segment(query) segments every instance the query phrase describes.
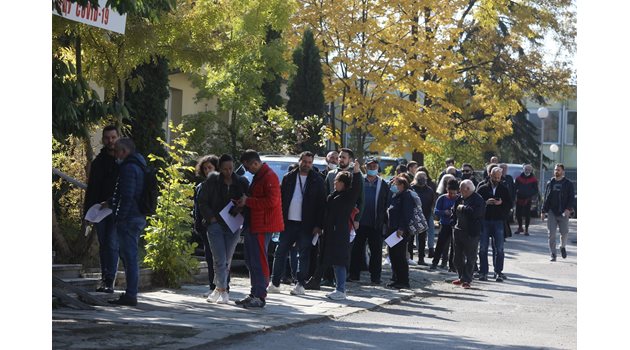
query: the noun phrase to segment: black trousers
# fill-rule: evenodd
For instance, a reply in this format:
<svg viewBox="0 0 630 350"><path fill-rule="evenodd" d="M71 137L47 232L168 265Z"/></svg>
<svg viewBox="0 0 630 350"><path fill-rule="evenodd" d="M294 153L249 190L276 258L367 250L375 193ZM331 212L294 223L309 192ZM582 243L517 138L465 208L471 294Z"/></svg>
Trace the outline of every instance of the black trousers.
<svg viewBox="0 0 630 350"><path fill-rule="evenodd" d="M454 250L454 262L459 278L463 282L471 283L473 278L473 272L476 261L479 241L479 236L470 236L467 232L455 229L453 234Z"/></svg>
<svg viewBox="0 0 630 350"><path fill-rule="evenodd" d="M403 240L394 246L389 248L389 255L393 274L393 282L399 284L409 284L409 268L408 261L406 256L407 250L407 245L409 241L409 234L405 232L403 235ZM391 229L387 232L392 232L395 230Z"/></svg>
<svg viewBox="0 0 630 350"><path fill-rule="evenodd" d="M370 253L368 268L372 282L380 281L382 268L382 252L383 238L381 232L378 232L374 227L360 226L358 230L356 230L356 236L353 242L351 254L351 258L349 270L349 278L355 280L360 280L360 273L365 262L365 247L367 242Z"/></svg>
<svg viewBox="0 0 630 350"><path fill-rule="evenodd" d="M310 249L313 251L317 251L317 255L315 259L315 264L311 264L314 268L311 274L311 279L318 282L323 279L329 281L335 281L334 272L332 266L324 264L324 240L326 239L325 235L319 237L317 245L317 249Z"/></svg>
<svg viewBox="0 0 630 350"><path fill-rule="evenodd" d="M525 205L518 205L517 203L516 210L516 215L519 228L522 228L523 215L525 218L525 231L528 231L528 228L530 224L530 208L531 204L529 203Z"/></svg>
<svg viewBox="0 0 630 350"><path fill-rule="evenodd" d="M445 224L441 224L433 259L432 264L437 266L441 257L445 263L449 258L449 250L451 244L452 232L452 226Z"/></svg>

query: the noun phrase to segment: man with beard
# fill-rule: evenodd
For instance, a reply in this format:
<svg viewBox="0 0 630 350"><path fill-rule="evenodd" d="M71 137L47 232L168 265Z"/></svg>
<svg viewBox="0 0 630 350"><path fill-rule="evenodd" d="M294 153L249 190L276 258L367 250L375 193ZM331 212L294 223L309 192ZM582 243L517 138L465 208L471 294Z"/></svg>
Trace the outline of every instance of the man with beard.
<svg viewBox="0 0 630 350"><path fill-rule="evenodd" d="M530 209L533 196L538 196L539 193L538 188L538 180L533 174L533 168L531 164L526 164L523 168L523 172L517 177L515 182L516 202L516 216L518 224L518 228L516 234L523 232L527 237L529 234L528 230L530 222ZM525 228L523 231L523 215L525 218Z"/></svg>
<svg viewBox="0 0 630 350"><path fill-rule="evenodd" d="M314 153L306 151L300 155L298 168L288 173L283 177L281 186L282 202L282 210L284 218L285 229L280 235L279 243L274 256L272 281L267 290L270 293L279 293L282 274L285 268L288 253L291 246L296 243L299 251L299 261L297 273L298 283L290 294L297 295L305 295L305 290L304 286L308 277L310 252L312 244L313 236L321 234L324 217L324 211L326 198L323 179L313 168Z"/></svg>
<svg viewBox="0 0 630 350"><path fill-rule="evenodd" d="M512 205L510 195L508 189L501 183L502 171L501 167L494 167L490 173L490 180L478 188L477 192L482 197L486 204L486 211L482 226L483 228L481 232L480 239L479 257L480 261L480 275L479 280L486 281L489 268L488 263L488 251L490 238L492 239L494 276L497 282L502 282L506 278L502 271L504 266L504 227L507 216Z"/></svg>
<svg viewBox="0 0 630 350"><path fill-rule="evenodd" d="M556 254L557 250L556 239L556 230L558 226L561 234L561 252L563 260L567 255L566 246L568 235L568 223L569 217L574 210L574 201L575 197L574 186L572 182L564 177L565 171L563 163L557 163L554 169L554 178L547 182L545 189L544 200L541 215L543 221L546 213L548 216L548 221L547 225L548 229L549 246L551 255L551 261L556 261Z"/></svg>
<svg viewBox="0 0 630 350"><path fill-rule="evenodd" d="M119 138L119 133L117 129L114 125L109 125L104 128L102 132L102 141L103 147L98 155L91 163L90 168L87 188L85 198L83 216L95 204L104 202L113 196L119 169L115 155L115 145ZM115 224L113 215L109 215L95 225L96 230L99 243L99 253L101 273L101 283L96 292L114 293L113 289L118 263L118 242Z"/></svg>
<svg viewBox="0 0 630 350"><path fill-rule="evenodd" d="M471 180L471 181L476 188L478 184L478 182L476 178L475 180L474 173L474 169L471 164L467 163L463 163L461 171L462 173L462 180Z"/></svg>

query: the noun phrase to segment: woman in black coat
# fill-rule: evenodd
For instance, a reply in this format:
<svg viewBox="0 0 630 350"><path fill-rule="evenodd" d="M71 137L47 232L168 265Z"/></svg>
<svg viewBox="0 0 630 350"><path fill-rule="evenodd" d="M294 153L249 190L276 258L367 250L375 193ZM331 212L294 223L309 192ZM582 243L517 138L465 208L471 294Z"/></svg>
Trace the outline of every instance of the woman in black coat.
<svg viewBox="0 0 630 350"><path fill-rule="evenodd" d="M409 226L413 213L415 202L410 191L410 185L407 179L401 175L394 178L393 184L396 186L396 192L392 198L392 201L388 210L388 214L389 220L388 225L387 236L396 231L396 236L404 238L400 242L393 246L388 248L391 265L393 271L394 281L386 286L397 289L410 288L409 279L409 267L406 255L407 245L411 238L409 231Z"/></svg>
<svg viewBox="0 0 630 350"><path fill-rule="evenodd" d="M334 192L329 195L326 202L326 211L324 223L324 233L327 237L324 241L324 265L329 266L333 265L336 281L336 291L327 295L328 298L335 300L342 300L346 299L345 289L346 273L346 266L349 259L351 215L355 206L361 191L361 186L363 179L360 170L358 162L355 162L353 176L347 171L338 172L334 180Z"/></svg>

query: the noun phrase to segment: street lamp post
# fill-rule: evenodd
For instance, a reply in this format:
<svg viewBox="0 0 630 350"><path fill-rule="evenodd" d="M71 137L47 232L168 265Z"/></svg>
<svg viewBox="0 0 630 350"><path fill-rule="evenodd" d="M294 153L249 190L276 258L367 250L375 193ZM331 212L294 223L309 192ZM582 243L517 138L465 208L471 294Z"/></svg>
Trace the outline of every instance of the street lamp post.
<svg viewBox="0 0 630 350"><path fill-rule="evenodd" d="M549 148L553 155L553 162L555 165L555 155L558 151L559 150L559 146L556 144L551 144Z"/></svg>
<svg viewBox="0 0 630 350"><path fill-rule="evenodd" d="M548 117L549 113L549 110L545 107L541 107L537 109L537 114L541 122L541 142L540 165L540 179L541 193L544 188L543 156L544 138L544 120Z"/></svg>

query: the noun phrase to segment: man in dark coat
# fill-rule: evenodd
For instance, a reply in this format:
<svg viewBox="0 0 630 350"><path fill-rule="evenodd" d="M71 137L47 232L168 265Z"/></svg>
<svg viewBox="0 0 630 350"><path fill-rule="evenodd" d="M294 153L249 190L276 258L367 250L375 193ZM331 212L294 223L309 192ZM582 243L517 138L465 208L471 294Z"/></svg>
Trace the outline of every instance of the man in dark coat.
<svg viewBox="0 0 630 350"><path fill-rule="evenodd" d="M296 243L299 251L299 261L297 275L298 283L290 294L297 295L305 294L304 286L308 277L310 252L314 235L321 234L324 218L324 211L326 198L323 178L313 168L314 153L306 151L301 154L299 160L299 166L285 175L282 180L281 188L282 200L282 207L285 229L280 235L279 242L274 256L272 280L267 290L270 294L280 292L280 285L282 274L285 270L288 253L291 246Z"/></svg>
<svg viewBox="0 0 630 350"><path fill-rule="evenodd" d="M474 192L475 188L473 183L469 178L460 182L460 194L453 207L453 211L456 221L453 234L454 246L454 262L459 278L451 282L456 285L461 285L465 288L469 288L472 282L474 265L475 265L477 249L482 228L482 222L485 212L485 204L483 199L479 194Z"/></svg>
<svg viewBox="0 0 630 350"><path fill-rule="evenodd" d="M119 174L113 198L105 204L111 207L116 225L116 232L118 237L120 256L124 266L126 282L126 289L119 299L109 303L132 306L137 305L137 299L139 280L138 243L140 235L146 224L146 217L140 210L139 204L144 186L146 161L143 156L135 151L135 145L130 138L120 138L116 144L116 158L120 165Z"/></svg>
<svg viewBox="0 0 630 350"><path fill-rule="evenodd" d="M544 220L546 213L548 216L548 221L547 225L548 229L549 246L551 257L551 261L556 261L557 244L556 243L556 231L558 227L561 235L561 254L563 259L567 257L566 247L568 236L568 220L575 207L575 194L573 182L565 178L565 171L563 163L557 163L554 169L554 178L547 182L545 187L543 207L541 213L541 219Z"/></svg>
<svg viewBox="0 0 630 350"><path fill-rule="evenodd" d="M523 166L523 172L515 179L516 207L516 217L519 226L516 233L524 232L527 237L529 234L528 230L530 222L530 210L532 198L538 196L539 192L538 187L538 180L533 174L533 168L530 163ZM525 216L525 228L523 231L523 216Z"/></svg>
<svg viewBox="0 0 630 350"><path fill-rule="evenodd" d="M351 261L349 271L349 279L352 281L360 281L360 273L365 261L365 247L367 241L370 252L369 269L372 284L381 284L382 258L383 234L383 227L386 220L387 210L391 196L391 192L386 182L378 174L378 161L374 158L369 158L366 162L367 175L364 179L363 188L363 195L365 203L364 208L364 212L361 217L359 227L356 231L356 237L353 243L351 255Z"/></svg>
<svg viewBox="0 0 630 350"><path fill-rule="evenodd" d="M488 250L490 237L492 238L493 256L493 265L496 281L501 282L507 277L502 273L504 262L504 227L507 216L512 205L511 198L508 189L501 183L502 171L501 167L494 167L490 173L490 181L480 186L477 190L486 203L486 210L485 217L483 221L483 229L480 236L479 258L480 260L480 275L479 279L483 281L487 280L488 268Z"/></svg>
<svg viewBox="0 0 630 350"><path fill-rule="evenodd" d="M118 167L115 156L115 145L119 138L117 127L110 125L103 129L102 134L103 149L91 163L83 211L83 217L94 204L101 203L109 199L113 196L117 178L118 178ZM96 292L114 293L113 289L118 265L118 243L113 215L109 215L95 225L96 230L99 243L99 253L101 273L101 283Z"/></svg>

